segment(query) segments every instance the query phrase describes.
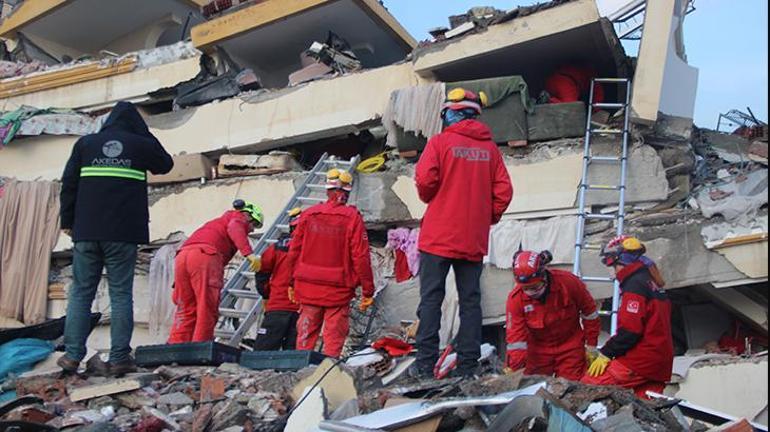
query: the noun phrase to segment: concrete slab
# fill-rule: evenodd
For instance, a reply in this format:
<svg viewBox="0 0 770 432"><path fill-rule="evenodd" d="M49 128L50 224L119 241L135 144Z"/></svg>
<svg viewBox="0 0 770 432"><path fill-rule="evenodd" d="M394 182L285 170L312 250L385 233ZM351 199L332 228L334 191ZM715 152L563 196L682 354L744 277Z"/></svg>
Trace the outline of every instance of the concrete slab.
<svg viewBox="0 0 770 432"><path fill-rule="evenodd" d="M674 397L685 399L692 403L719 411L736 417L752 419L767 406L768 396L768 359L764 359L736 361L731 363L718 363L714 365L701 365L690 369L687 380L680 384L679 390Z"/></svg>

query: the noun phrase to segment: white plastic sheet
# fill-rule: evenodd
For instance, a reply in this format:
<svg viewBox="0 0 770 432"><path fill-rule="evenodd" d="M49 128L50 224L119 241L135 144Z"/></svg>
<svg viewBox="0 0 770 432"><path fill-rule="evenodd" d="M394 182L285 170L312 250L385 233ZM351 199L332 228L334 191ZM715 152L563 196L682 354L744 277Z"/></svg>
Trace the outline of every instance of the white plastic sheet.
<svg viewBox="0 0 770 432"><path fill-rule="evenodd" d="M183 244L184 238L175 243L164 245L155 254L150 264L149 285L151 300L149 318L149 333L157 342L162 342L167 339L172 325L175 312L175 306L172 301L174 274L174 262L177 250Z"/></svg>

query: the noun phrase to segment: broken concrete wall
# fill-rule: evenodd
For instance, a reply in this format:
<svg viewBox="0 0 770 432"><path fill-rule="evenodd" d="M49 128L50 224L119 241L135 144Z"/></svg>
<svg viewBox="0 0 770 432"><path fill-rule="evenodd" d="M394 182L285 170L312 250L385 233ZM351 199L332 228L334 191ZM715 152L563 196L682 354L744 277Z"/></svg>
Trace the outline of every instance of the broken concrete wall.
<svg viewBox="0 0 770 432"><path fill-rule="evenodd" d="M219 181L200 186L188 187L161 197L154 201L150 207L150 240L164 239L174 232L182 232L188 236L206 222L219 216L225 211L231 209L233 200L240 198L257 203L261 206L265 217L264 226L269 227L282 210L294 192L294 174L276 176L240 179L235 181Z"/></svg>
<svg viewBox="0 0 770 432"><path fill-rule="evenodd" d="M517 214L556 210L571 209L576 207L578 189L582 176L582 150L576 141L570 141L571 146L561 147L564 142L558 141L545 146L540 147L523 159L506 158L506 163L514 188L514 197L505 214ZM641 203L663 201L668 197L668 184L661 160L653 148L648 146L638 146L631 151L629 161L627 203ZM409 176L401 176L394 184L393 189L415 220L422 217L425 207L419 200L413 181ZM605 167L589 179L594 184L617 185L620 177L618 167ZM616 205L618 201L617 192L598 192L592 191L587 194L588 205Z"/></svg>
<svg viewBox="0 0 770 432"><path fill-rule="evenodd" d="M686 380L680 384L675 396L687 400L692 403L719 411L740 418L754 419L768 406L768 361L765 357L760 359L717 361L702 364L694 367L689 370Z"/></svg>
<svg viewBox="0 0 770 432"><path fill-rule="evenodd" d="M647 3L644 25L644 32L641 43L634 83L632 106L633 119L638 122L650 125L655 123L659 118L659 113L676 118L688 119L691 127L693 118L698 79L698 70L688 65L684 54L681 49L682 28L688 2L680 0L664 0Z"/></svg>

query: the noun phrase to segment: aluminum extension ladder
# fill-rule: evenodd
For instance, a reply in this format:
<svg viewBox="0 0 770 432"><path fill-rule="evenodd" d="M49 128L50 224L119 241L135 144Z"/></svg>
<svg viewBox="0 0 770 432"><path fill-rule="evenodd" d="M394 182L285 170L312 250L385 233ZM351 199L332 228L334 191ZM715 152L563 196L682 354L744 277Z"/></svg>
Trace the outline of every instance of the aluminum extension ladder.
<svg viewBox="0 0 770 432"><path fill-rule="evenodd" d="M231 346L239 346L246 335L259 319L263 310L262 298L254 287L247 287L249 270L249 263L245 259L233 276L225 284L221 293L218 322L215 332L215 337ZM277 243L281 234L289 231L289 217L287 212L296 207L306 208L326 201L325 190L326 172L334 168L346 170L355 176L355 169L360 159L360 155L348 160L342 160L324 153L273 223L253 246L255 255L262 255L269 245Z"/></svg>
<svg viewBox="0 0 770 432"><path fill-rule="evenodd" d="M630 106L632 86L630 79L622 78L602 78L593 80L590 92L584 148L583 169L582 179L579 188L578 220L576 237L575 254L573 273L586 282L612 283L614 287L611 316L611 335L617 334L617 314L620 302L620 284L615 278L586 276L581 273L581 258L583 250L594 249L600 250L600 246L594 246L586 244L585 232L586 222L590 220L611 220L615 222L617 236L624 234L625 214L630 124ZM586 192L593 191L619 191L618 209L616 213L605 214L589 213L586 209ZM622 109L624 114L623 129L593 129L591 119L594 108L605 109ZM589 183L589 175L591 167L596 163L613 164L620 164L620 174L619 185L598 185ZM591 148L592 136L599 135L620 135L622 142L621 156L595 156ZM605 84L617 84L620 90L625 87L625 102L617 103L594 103L594 83Z"/></svg>

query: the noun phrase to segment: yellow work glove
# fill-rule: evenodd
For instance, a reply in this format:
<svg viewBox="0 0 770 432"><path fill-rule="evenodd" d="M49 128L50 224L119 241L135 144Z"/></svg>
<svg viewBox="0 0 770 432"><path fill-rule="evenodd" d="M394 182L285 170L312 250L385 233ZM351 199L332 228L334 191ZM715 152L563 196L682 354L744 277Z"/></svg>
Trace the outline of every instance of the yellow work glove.
<svg viewBox="0 0 770 432"><path fill-rule="evenodd" d="M588 375L592 377L596 377L600 376L604 374L611 360L607 357L600 353L599 353L598 357L592 362L588 370Z"/></svg>
<svg viewBox="0 0 770 432"><path fill-rule="evenodd" d="M586 346L585 350L586 360L588 365L590 365L596 360L599 355L599 352L596 346Z"/></svg>
<svg viewBox="0 0 770 432"><path fill-rule="evenodd" d="M298 303L296 299L295 292L294 288L290 286L288 289L288 297L291 303L295 304L299 304Z"/></svg>
<svg viewBox="0 0 770 432"><path fill-rule="evenodd" d="M259 257L253 254L251 254L246 257L246 258L249 263L249 267L250 271L255 272L255 273L260 271L261 269L261 257Z"/></svg>
<svg viewBox="0 0 770 432"><path fill-rule="evenodd" d="M374 303L374 298L368 297L364 297L361 301L359 306L359 310L362 312L366 312Z"/></svg>

